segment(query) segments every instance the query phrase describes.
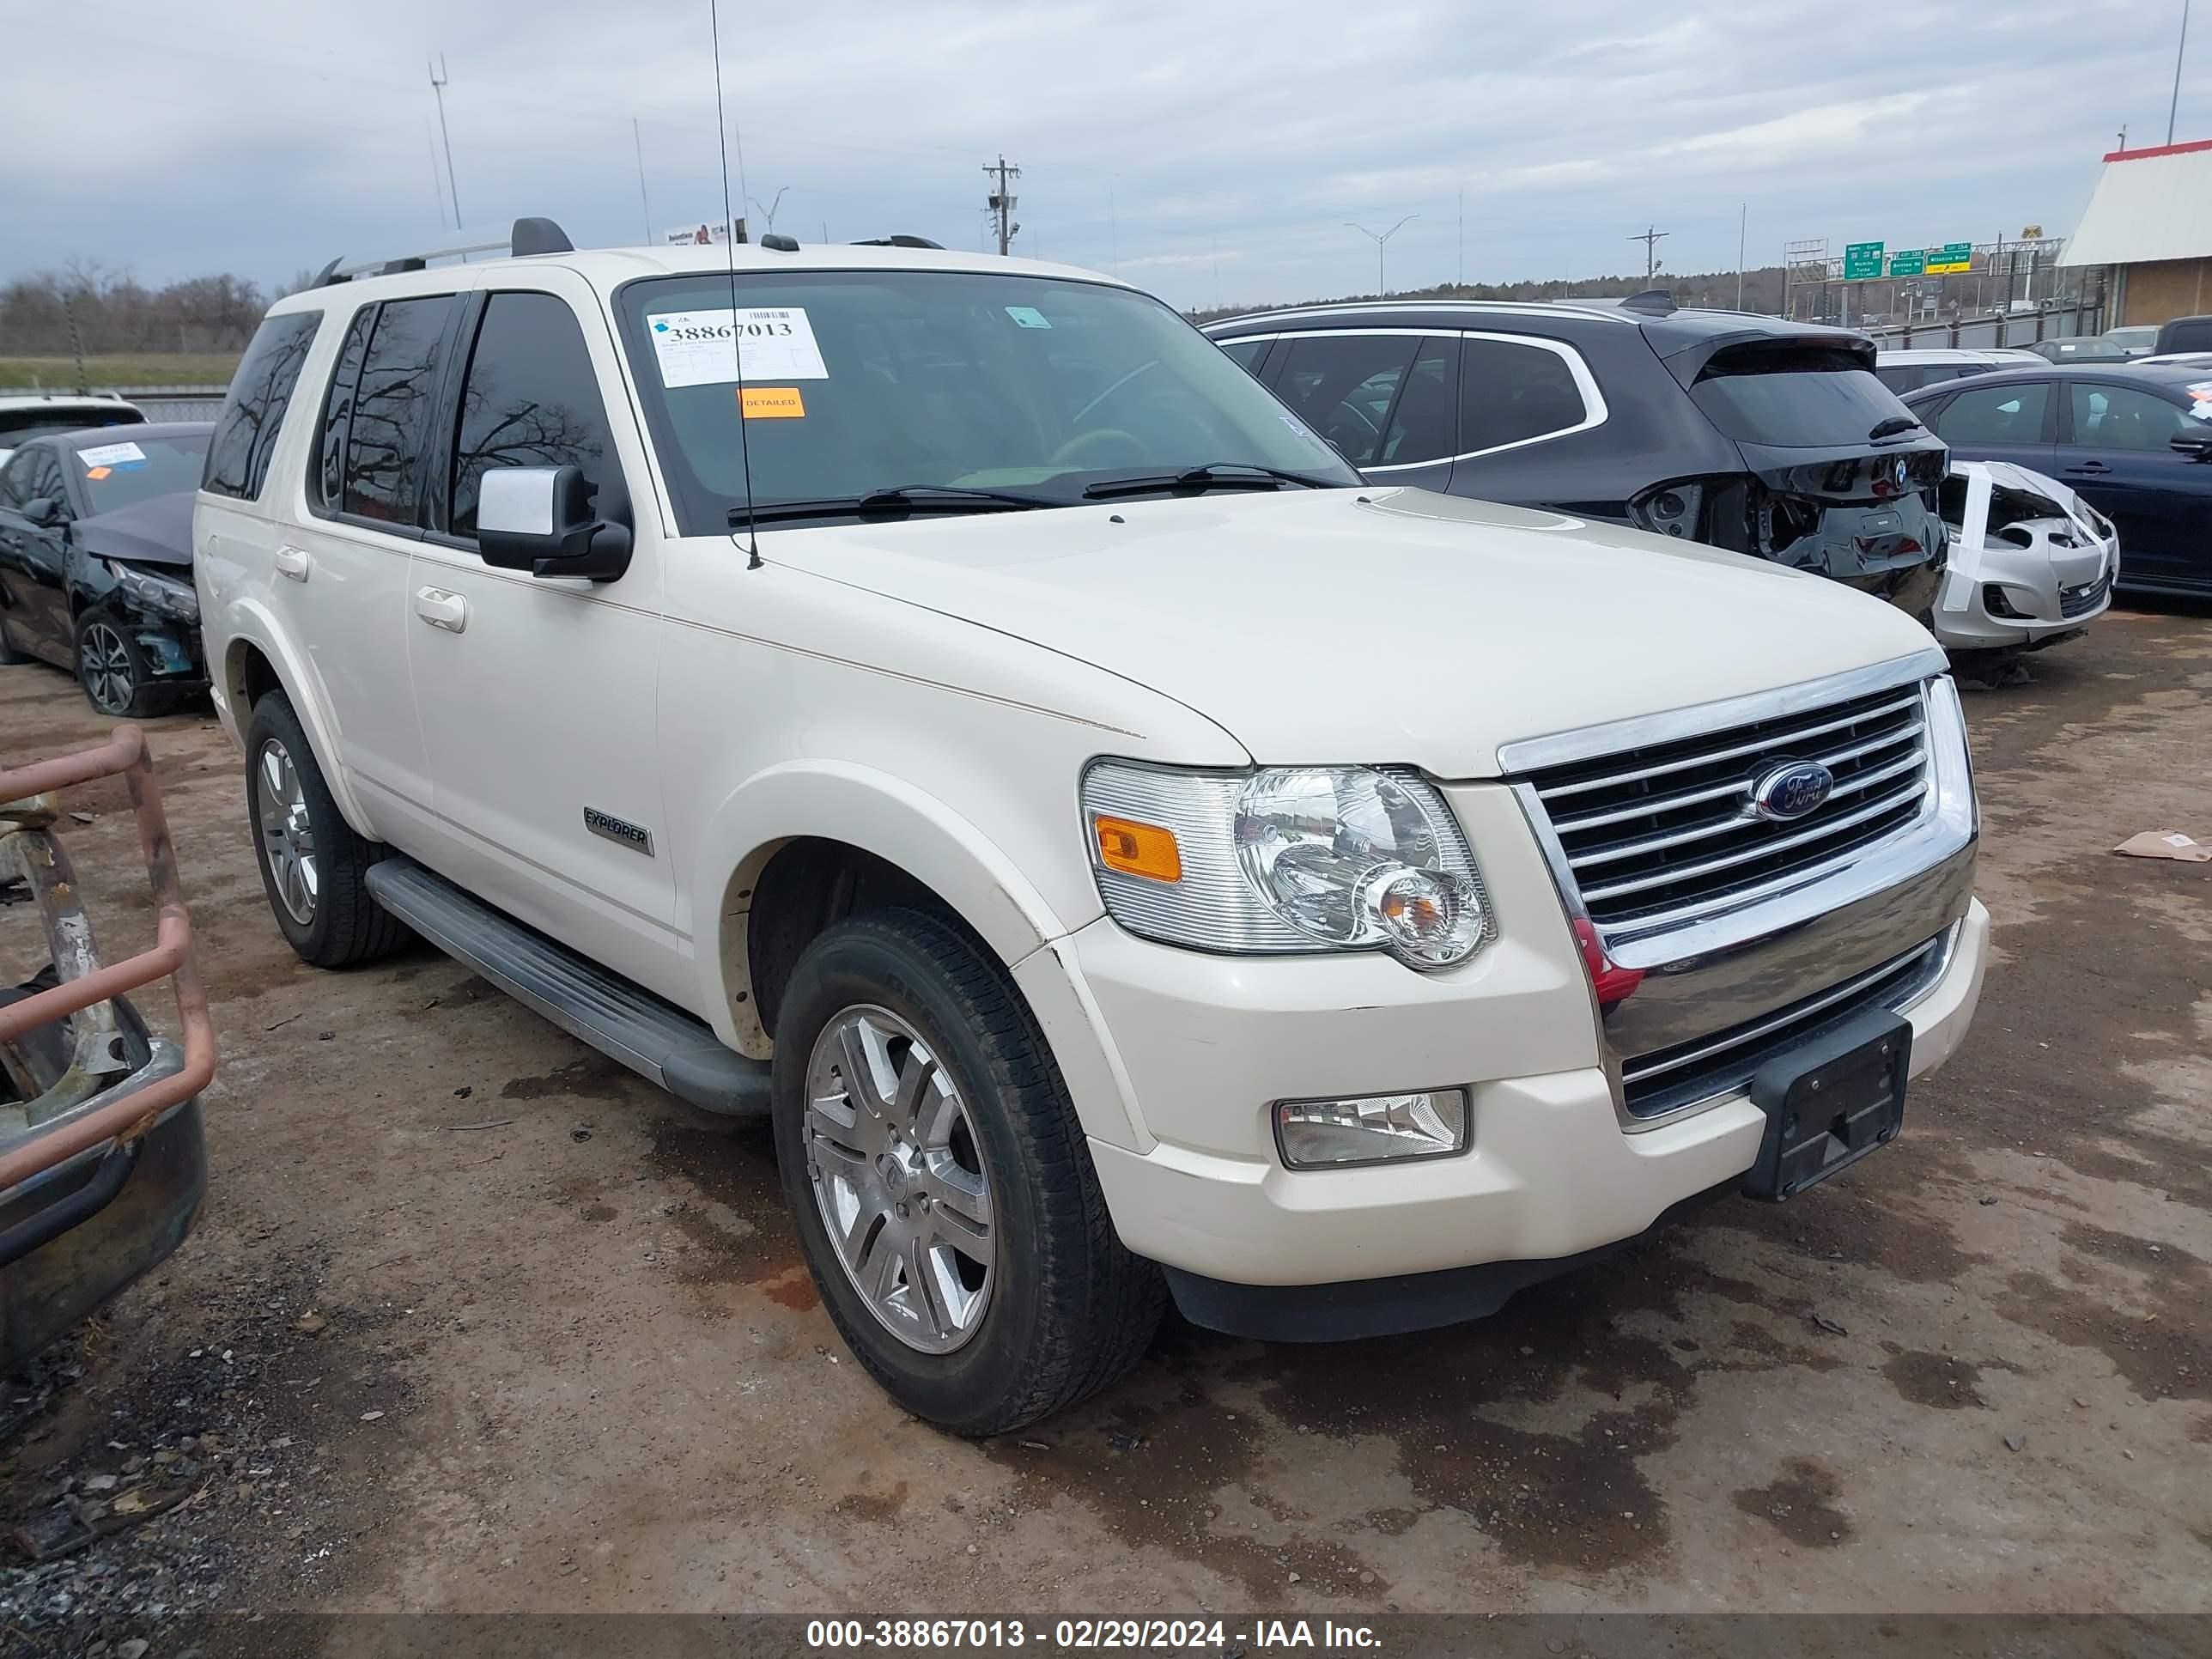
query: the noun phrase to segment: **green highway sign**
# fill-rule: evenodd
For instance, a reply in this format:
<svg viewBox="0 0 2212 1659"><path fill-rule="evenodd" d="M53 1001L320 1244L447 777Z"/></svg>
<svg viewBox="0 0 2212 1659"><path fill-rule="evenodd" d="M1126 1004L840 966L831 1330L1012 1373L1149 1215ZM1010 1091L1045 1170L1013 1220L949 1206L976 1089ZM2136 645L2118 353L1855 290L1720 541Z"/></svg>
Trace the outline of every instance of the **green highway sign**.
<svg viewBox="0 0 2212 1659"><path fill-rule="evenodd" d="M1847 245L1844 251L1843 278L1847 281L1868 280L1880 277L1883 273L1884 242L1874 241Z"/></svg>
<svg viewBox="0 0 2212 1659"><path fill-rule="evenodd" d="M1931 274L1949 274L1966 271L1972 267L1972 244L1965 242L1952 242L1945 245L1940 249L1929 249L1926 256L1925 270Z"/></svg>
<svg viewBox="0 0 2212 1659"><path fill-rule="evenodd" d="M1899 251L1889 258L1888 275L1893 277L1922 276L1928 268L1927 257L1921 250Z"/></svg>

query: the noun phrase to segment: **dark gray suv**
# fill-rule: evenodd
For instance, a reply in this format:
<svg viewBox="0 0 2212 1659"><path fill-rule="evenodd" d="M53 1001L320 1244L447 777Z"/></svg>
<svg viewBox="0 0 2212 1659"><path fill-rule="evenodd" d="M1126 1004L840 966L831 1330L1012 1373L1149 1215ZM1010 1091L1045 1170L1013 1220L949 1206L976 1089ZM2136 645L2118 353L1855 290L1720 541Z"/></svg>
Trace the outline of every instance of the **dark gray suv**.
<svg viewBox="0 0 2212 1659"><path fill-rule="evenodd" d="M1374 482L1400 483L1633 526L1812 569L1887 599L1916 617L1928 614L1945 563L1947 538L1937 506L1947 450L1874 375L1875 348L1863 335L1746 313L1679 309L1656 292L1620 302L1420 301L1333 305L1244 316L1209 324L1205 331Z"/></svg>

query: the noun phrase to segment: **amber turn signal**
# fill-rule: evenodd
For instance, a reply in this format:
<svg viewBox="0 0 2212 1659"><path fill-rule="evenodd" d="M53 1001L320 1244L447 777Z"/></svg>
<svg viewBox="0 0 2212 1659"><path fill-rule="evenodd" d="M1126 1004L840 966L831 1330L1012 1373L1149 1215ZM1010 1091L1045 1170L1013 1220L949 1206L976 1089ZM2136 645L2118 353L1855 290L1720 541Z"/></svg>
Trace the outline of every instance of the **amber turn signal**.
<svg viewBox="0 0 2212 1659"><path fill-rule="evenodd" d="M1093 823L1101 864L1106 868L1165 883L1180 881L1182 869L1178 847L1172 831L1158 826L1103 815L1093 817Z"/></svg>

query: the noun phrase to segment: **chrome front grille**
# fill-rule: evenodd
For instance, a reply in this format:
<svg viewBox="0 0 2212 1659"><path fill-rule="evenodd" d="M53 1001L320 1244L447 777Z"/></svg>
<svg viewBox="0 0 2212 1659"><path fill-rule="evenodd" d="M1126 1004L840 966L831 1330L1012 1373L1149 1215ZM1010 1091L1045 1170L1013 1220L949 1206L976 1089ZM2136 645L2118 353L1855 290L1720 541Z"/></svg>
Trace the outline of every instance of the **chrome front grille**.
<svg viewBox="0 0 2212 1659"><path fill-rule="evenodd" d="M1622 1100L1629 1115L1640 1120L1666 1115L1713 1098L1744 1091L1765 1060L1814 1037L1833 1025L1874 1007L1901 1012L1917 1001L1942 975L1956 931L1948 928L1942 934L1845 981L1732 1028L1624 1060L1621 1069Z"/></svg>
<svg viewBox="0 0 2212 1659"><path fill-rule="evenodd" d="M2062 618L2073 618L2091 611L2104 601L2111 587L2111 578L2108 572L2090 582L2062 588L2059 594Z"/></svg>
<svg viewBox="0 0 2212 1659"><path fill-rule="evenodd" d="M1639 934L1692 921L1806 881L1921 817L1930 792L1927 704L1923 685L1910 682L1819 707L1533 770L1525 778L1545 812L1589 916L1601 930ZM1820 762L1834 777L1829 797L1811 813L1794 820L1770 821L1750 813L1750 795L1759 777L1786 762Z"/></svg>

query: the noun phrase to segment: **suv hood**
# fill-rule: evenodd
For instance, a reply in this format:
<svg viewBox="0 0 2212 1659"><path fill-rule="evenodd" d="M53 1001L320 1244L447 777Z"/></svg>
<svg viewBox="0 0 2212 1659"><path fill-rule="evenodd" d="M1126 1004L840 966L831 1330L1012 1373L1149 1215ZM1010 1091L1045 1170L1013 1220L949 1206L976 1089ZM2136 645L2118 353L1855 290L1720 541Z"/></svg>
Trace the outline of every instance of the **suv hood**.
<svg viewBox="0 0 2212 1659"><path fill-rule="evenodd" d="M1495 776L1502 744L1774 688L1930 649L1931 636L1897 610L1838 585L1742 556L1576 519L1408 489L1344 489L1153 501L780 532L761 538L763 558L1019 637L1159 691L1224 727L1261 763L1412 763L1444 779Z"/></svg>

